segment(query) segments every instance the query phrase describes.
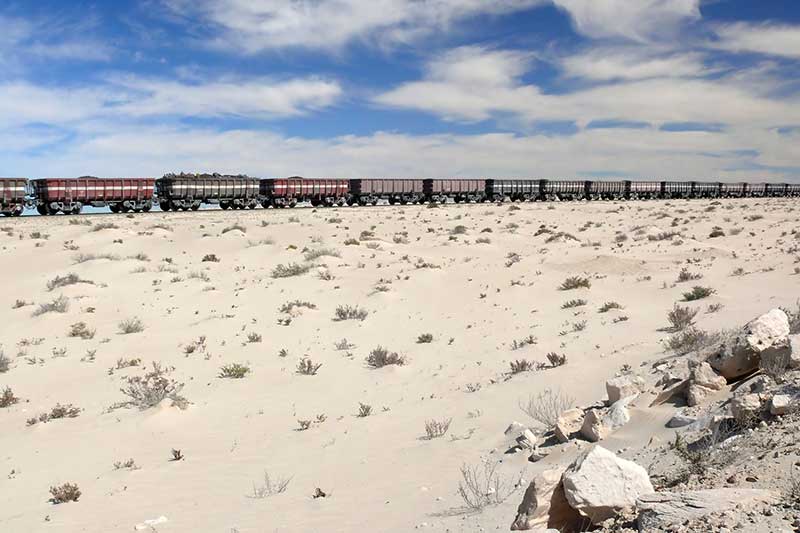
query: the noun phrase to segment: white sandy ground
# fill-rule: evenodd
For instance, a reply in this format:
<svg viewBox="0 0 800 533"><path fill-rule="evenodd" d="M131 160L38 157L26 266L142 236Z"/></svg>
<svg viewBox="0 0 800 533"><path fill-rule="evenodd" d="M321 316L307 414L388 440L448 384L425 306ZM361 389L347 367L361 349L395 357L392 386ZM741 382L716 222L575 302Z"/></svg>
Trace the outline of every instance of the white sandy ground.
<svg viewBox="0 0 800 533"><path fill-rule="evenodd" d="M508 205L270 210L83 217L95 224L114 222L119 228L94 231L63 216L2 220L0 338L12 369L0 375L0 389L10 386L22 402L0 411L0 532L126 532L145 520L166 516L169 521L155 527L162 532L449 531L508 530L524 488L500 505L476 514L462 512L457 489L462 464L478 465L483 458L501 460L503 476L531 475L576 455L575 443L551 448L551 456L533 465L524 453L505 455L504 430L512 420L533 424L517 406L519 400L548 387L561 389L582 406L605 398L604 382L627 364L635 367L663 356L667 310L694 284L713 287L717 294L689 305L701 308L698 326L710 330L738 325L776 306L793 304L800 294L800 276L795 275L800 209L793 199L725 200L710 211L711 201L526 204L511 212ZM127 376L141 375L153 360L173 366L191 406L185 410L165 405L147 410L107 408L126 399L119 390ZM604 443L607 448L641 449L672 413L635 408L632 421ZM342 256L320 258L335 279L321 280L315 270L298 277L272 279L269 274L278 263L302 262L304 248L334 247ZM549 350L568 355L567 366L508 377L509 360L525 358L543 362ZM408 357L407 366L370 369L363 360L379 343ZM248 497L266 470L274 477L292 477L286 492L262 500ZM60 402L82 407L80 417L27 426L26 421ZM50 485L76 482L83 493L78 502L56 505L48 503ZM279 305L296 298L316 303L286 326L278 325ZM337 304L358 305L370 311L365 321L332 321ZM250 364L253 372L241 381L217 378L221 365L235 362ZM32 317L35 308L61 294L70 298L69 311ZM47 281L70 272L93 282L47 292ZM448 435L424 441L426 420L453 418ZM580 241L544 243L550 234L534 235L540 224L575 235ZM557 286L570 275L590 276L592 288L560 292ZM323 365L316 376L297 375L294 368L304 354ZM67 337L70 325L83 320L97 333L90 341ZM122 336L117 323L135 315L144 321L145 331ZM77 253L115 253L124 259L73 263ZM208 354L184 355L183 347L205 334ZM376 240L346 247L343 241L373 227ZM674 229L683 233L673 241L648 241L646 234ZM704 275L698 282L675 284L681 266ZM142 366L107 372L122 357L142 359ZM511 343L533 334L539 344L512 351ZM299 432L297 419L314 419L320 413L328 419ZM139 470L114 470L113 463L133 458ZM588 321L585 331L558 335L580 319ZM344 337L354 344L349 357L333 345ZM625 308L600 314L598 307L613 299ZM571 298L587 298L586 307L560 309ZM371 417L356 418L360 402L374 406ZM167 256L180 273L157 271ZM264 335L261 343L244 344L249 331ZM468 232L449 241L450 231L460 223ZM39 346L18 347L22 339L44 338ZM416 344L417 336L429 332L435 337L431 344ZM191 271L205 271L211 281L186 278ZM390 280L388 293L373 291L380 279ZM184 461L169 461L173 447L184 451ZM508 252L520 254L521 262L505 267ZM723 227L726 237L708 238L713 226ZM442 268L414 268L419 257ZM408 232L408 244L392 242L394 234ZM218 255L220 263L200 262L208 252ZM123 258L138 253L148 254L149 262ZM624 232L630 239L617 246L615 232ZM29 238L35 230L50 235L47 240ZM96 350L95 362L81 361L89 350ZM36 304L11 309L17 298ZM220 233L236 221L247 228ZM467 383L481 383L479 392L466 392ZM719 303L722 310L706 314L707 306ZM317 486L329 497L312 499ZM247 246L269 237L275 244ZM491 244L476 244L477 237L490 237ZM587 220L600 224L580 232ZM159 222L173 229L148 229ZM748 274L731 276L739 266ZM65 250L67 240L80 250ZM64 358L52 353L66 347ZM622 314L630 320L613 323Z"/></svg>

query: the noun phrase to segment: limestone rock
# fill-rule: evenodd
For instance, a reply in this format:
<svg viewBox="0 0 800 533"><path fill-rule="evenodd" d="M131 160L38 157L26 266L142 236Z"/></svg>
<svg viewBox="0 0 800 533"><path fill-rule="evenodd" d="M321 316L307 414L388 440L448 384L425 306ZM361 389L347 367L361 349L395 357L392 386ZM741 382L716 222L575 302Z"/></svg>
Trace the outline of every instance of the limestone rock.
<svg viewBox="0 0 800 533"><path fill-rule="evenodd" d="M695 422L696 418L685 414L680 410L675 413L671 419L667 422L666 427L671 428L678 428L686 426L691 424Z"/></svg>
<svg viewBox="0 0 800 533"><path fill-rule="evenodd" d="M788 318L785 312L781 309L776 308L750 322L746 327L746 341L754 351L760 354L766 351L773 350L787 350L789 347L789 336L790 328Z"/></svg>
<svg viewBox="0 0 800 533"><path fill-rule="evenodd" d="M605 437L608 429L605 427L602 414L596 409L590 409L585 416L580 431L581 435L587 440L591 442L597 442Z"/></svg>
<svg viewBox="0 0 800 533"><path fill-rule="evenodd" d="M790 341L790 346L789 369L800 369L800 335L790 335L789 339Z"/></svg>
<svg viewBox="0 0 800 533"><path fill-rule="evenodd" d="M584 413L581 409L575 408L563 412L559 417L554 430L556 436L559 441L563 443L568 442L571 435L579 431L583 423Z"/></svg>
<svg viewBox="0 0 800 533"><path fill-rule="evenodd" d="M682 524L688 521L697 519L713 513L722 513L737 508L745 509L763 503L769 503L774 500L774 496L770 491L755 489L722 488L705 490L691 491L681 493L665 492L646 494L639 497L636 503L638 514L638 526L640 531L657 531Z"/></svg>
<svg viewBox="0 0 800 533"><path fill-rule="evenodd" d="M759 368L762 357L766 360L771 360L777 358L788 358L791 353L788 318L785 312L779 309L774 309L750 322L736 335L732 335L725 339L715 351L709 356L708 361L716 371L728 380L735 379L748 374Z"/></svg>
<svg viewBox="0 0 800 533"><path fill-rule="evenodd" d="M693 384L702 386L715 391L721 390L727 383L725 378L717 374L707 362L690 362L689 365L690 370L689 377L690 380Z"/></svg>
<svg viewBox="0 0 800 533"><path fill-rule="evenodd" d="M567 468L562 477L565 496L571 507L585 515L595 524L612 517L618 512L635 506L637 498L654 490L646 470L632 461L625 460L600 446L595 446L581 455Z"/></svg>
<svg viewBox="0 0 800 533"><path fill-rule="evenodd" d="M511 526L511 531L538 529L551 527L559 531L571 531L576 530L581 518L577 511L571 508L565 497L561 480L563 470L553 469L544 471L536 476L530 483L518 508L516 517Z"/></svg>
<svg viewBox="0 0 800 533"><path fill-rule="evenodd" d="M757 394L740 394L733 397L730 402L731 413L737 422L746 424L761 413L762 407L761 397Z"/></svg>
<svg viewBox="0 0 800 533"><path fill-rule="evenodd" d="M640 376L624 375L613 379L606 381L606 388L609 404L612 404L623 398L636 395L642 392L645 387L645 382Z"/></svg>
<svg viewBox="0 0 800 533"><path fill-rule="evenodd" d="M629 407L630 403L636 399L636 396L628 396L630 397L623 398L614 403L603 418L603 423L606 428L611 431L615 430L627 424L630 420L630 416Z"/></svg>
<svg viewBox="0 0 800 533"><path fill-rule="evenodd" d="M790 396L783 394L779 394L773 396L770 403L770 413L773 415L778 416L787 414L790 410L791 402Z"/></svg>

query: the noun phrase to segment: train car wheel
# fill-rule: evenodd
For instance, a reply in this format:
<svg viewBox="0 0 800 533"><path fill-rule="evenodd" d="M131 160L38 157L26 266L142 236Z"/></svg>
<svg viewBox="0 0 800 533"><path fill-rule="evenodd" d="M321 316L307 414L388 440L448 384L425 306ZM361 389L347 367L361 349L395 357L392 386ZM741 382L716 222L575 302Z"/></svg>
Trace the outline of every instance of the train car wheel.
<svg viewBox="0 0 800 533"><path fill-rule="evenodd" d="M197 211L199 209L200 205L198 204L192 204L190 208L192 209L190 210Z"/></svg>
<svg viewBox="0 0 800 533"><path fill-rule="evenodd" d="M36 209L39 214L44 216L48 214L47 206L42 204L36 205Z"/></svg>

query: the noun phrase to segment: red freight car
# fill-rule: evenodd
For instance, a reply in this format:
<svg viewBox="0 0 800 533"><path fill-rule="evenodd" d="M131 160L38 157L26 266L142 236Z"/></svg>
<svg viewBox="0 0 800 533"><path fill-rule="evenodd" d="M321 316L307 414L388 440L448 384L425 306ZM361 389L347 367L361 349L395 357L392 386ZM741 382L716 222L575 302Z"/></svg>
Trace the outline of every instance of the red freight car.
<svg viewBox="0 0 800 533"><path fill-rule="evenodd" d="M350 179L350 196L347 204L352 205L357 202L360 206L369 203L376 205L379 199L387 199L390 204L401 203L415 203L424 201L424 183L422 179L396 179L386 178L382 179Z"/></svg>
<svg viewBox="0 0 800 533"><path fill-rule="evenodd" d="M349 180L343 179L312 178L308 179L296 176L287 178L261 180L261 188L262 204L265 208L271 205L275 207L293 207L299 202L308 201L314 206L331 206L335 204L343 205L348 198Z"/></svg>
<svg viewBox="0 0 800 533"><path fill-rule="evenodd" d="M48 214L67 213L78 214L84 206L103 207L108 206L112 212L149 211L153 205L154 187L155 179L145 178L135 178L129 179L83 177L67 179L50 178L31 180L33 194L38 212L43 215Z"/></svg>
<svg viewBox="0 0 800 533"><path fill-rule="evenodd" d="M25 204L25 198L27 191L27 180L23 178L0 178L0 213L5 216L19 216L23 213Z"/></svg>
<svg viewBox="0 0 800 533"><path fill-rule="evenodd" d="M453 198L457 203L463 201L484 201L486 198L486 180L478 179L426 179L424 182L424 191L426 198L430 201L446 202L447 198Z"/></svg>

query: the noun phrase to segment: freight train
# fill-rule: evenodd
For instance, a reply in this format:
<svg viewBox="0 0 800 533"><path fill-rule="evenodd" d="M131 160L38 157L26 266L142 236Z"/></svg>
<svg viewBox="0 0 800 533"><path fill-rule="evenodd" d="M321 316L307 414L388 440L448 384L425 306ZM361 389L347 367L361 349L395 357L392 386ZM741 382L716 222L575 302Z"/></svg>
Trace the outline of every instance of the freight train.
<svg viewBox="0 0 800 533"><path fill-rule="evenodd" d="M99 178L88 176L77 178L50 178L29 180L22 178L0 178L0 213L9 216L20 216L26 207L34 208L41 215L78 214L85 206L107 207L113 212L147 212L156 204L164 211L197 210L203 205L217 205L222 209L253 209L258 206L279 208L292 207L302 202L309 202L312 206L375 205L383 199L390 204L465 202L672 199L767 197L800 197L800 184L778 183L737 183L690 181L574 180L524 179L468 179L448 178L409 179L389 178L348 179L295 177L260 179L243 175L191 174L165 174L162 178Z"/></svg>

